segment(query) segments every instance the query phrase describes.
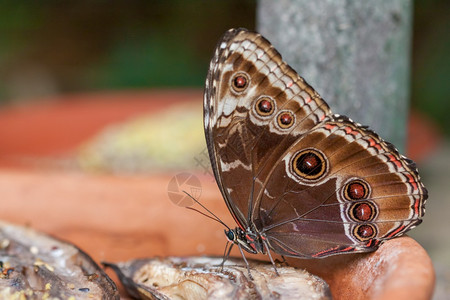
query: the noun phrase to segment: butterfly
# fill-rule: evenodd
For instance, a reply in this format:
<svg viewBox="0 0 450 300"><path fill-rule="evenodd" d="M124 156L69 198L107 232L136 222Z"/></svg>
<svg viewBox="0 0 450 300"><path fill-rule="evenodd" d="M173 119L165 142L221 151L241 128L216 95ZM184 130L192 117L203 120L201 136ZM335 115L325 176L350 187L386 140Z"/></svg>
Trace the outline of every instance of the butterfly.
<svg viewBox="0 0 450 300"><path fill-rule="evenodd" d="M248 252L270 254L270 250L280 255L301 258L320 258L338 254L374 251L386 240L399 236L422 222L428 193L421 181L415 163L399 153L393 145L383 140L374 132L342 115L332 114L328 105L310 85L282 60L281 56L268 40L257 33L241 28L228 30L218 43L208 71L204 96L204 126L208 150L212 167L217 183L228 208L237 224L237 228L224 230L228 240L238 246L244 258L242 248Z"/></svg>

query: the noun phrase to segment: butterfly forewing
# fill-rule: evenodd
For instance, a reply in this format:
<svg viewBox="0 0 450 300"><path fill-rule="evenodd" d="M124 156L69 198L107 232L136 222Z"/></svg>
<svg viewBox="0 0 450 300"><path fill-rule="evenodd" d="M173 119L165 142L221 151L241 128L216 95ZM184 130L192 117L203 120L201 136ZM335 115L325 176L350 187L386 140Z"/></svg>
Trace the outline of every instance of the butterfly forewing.
<svg viewBox="0 0 450 300"><path fill-rule="evenodd" d="M253 232L263 237L274 251L280 254L302 257L318 257L353 251L361 252L374 250L382 240L401 234L419 223L423 215L427 193L412 162L399 154L395 148L381 139L376 134L345 117L332 114L326 102L291 68L283 61L280 55L267 40L259 34L242 29L232 29L226 33L217 46L207 77L204 102L204 114L205 132L212 165L217 182L229 209L241 229Z"/></svg>
<svg viewBox="0 0 450 300"><path fill-rule="evenodd" d="M229 30L219 43L211 63L206 84L205 97L205 130L208 142L212 164L219 185L230 210L243 227L248 227L253 205L253 195L259 193L261 182L253 178L261 176L261 169L274 163L280 154L292 144L298 136L308 131L329 113L328 106L311 87L304 82L292 69L283 62L280 55L267 40L257 34L243 30ZM280 118L279 113L283 110L293 111L292 120L286 114L284 122L291 121L290 126L280 130L277 124ZM235 79L241 76L248 82L243 90L235 86Z"/></svg>

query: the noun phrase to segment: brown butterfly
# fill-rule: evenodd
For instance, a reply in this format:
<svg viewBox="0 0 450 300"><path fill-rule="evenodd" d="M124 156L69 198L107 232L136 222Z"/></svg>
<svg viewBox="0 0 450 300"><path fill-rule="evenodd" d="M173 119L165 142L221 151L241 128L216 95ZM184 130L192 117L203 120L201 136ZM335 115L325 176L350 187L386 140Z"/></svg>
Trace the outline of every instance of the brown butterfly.
<svg viewBox="0 0 450 300"><path fill-rule="evenodd" d="M220 40L210 64L204 97L204 124L207 143L212 166L219 188L238 227L226 230L227 239L250 253L266 253L270 255L270 250L281 255L303 258L318 258L337 254L375 251L383 241L400 235L421 223L424 214L427 191L421 181L414 162L399 153L393 145L383 140L374 132L344 116L332 114L328 105L310 85L282 60L281 56L267 40L259 34L242 29L231 29Z"/></svg>

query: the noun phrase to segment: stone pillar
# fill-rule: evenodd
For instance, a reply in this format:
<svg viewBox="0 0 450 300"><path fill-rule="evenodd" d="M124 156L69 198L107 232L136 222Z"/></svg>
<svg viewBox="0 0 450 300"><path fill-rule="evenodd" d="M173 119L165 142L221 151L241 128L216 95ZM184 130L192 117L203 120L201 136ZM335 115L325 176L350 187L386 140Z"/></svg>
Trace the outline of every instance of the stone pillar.
<svg viewBox="0 0 450 300"><path fill-rule="evenodd" d="M368 125L386 140L395 144L404 153L407 114L409 106L409 73L412 14L412 4L410 0L384 0L372 1L350 0L259 0L257 11L257 30L271 41L283 56L284 60L294 68L329 104L334 113L343 114L364 125Z"/></svg>

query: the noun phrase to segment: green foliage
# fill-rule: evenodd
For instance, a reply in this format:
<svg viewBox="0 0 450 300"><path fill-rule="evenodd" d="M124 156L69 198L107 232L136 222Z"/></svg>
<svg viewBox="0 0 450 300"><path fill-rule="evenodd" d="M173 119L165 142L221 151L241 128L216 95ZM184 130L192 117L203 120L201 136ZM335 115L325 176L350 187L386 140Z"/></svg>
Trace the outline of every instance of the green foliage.
<svg viewBox="0 0 450 300"><path fill-rule="evenodd" d="M450 86L449 82L450 70L450 38L449 34L450 22L448 15L450 8L450 1L435 0L431 1L415 1L415 17L413 51L412 84L412 105L429 116L439 124L442 130L446 135L450 135L450 119L449 115L450 109Z"/></svg>
<svg viewBox="0 0 450 300"><path fill-rule="evenodd" d="M153 35L137 39L120 41L102 60L102 63L92 66L86 78L85 86L89 89L160 87L195 86L202 87L206 74L207 66L207 62L201 59L185 44L180 41L169 40L163 36Z"/></svg>

